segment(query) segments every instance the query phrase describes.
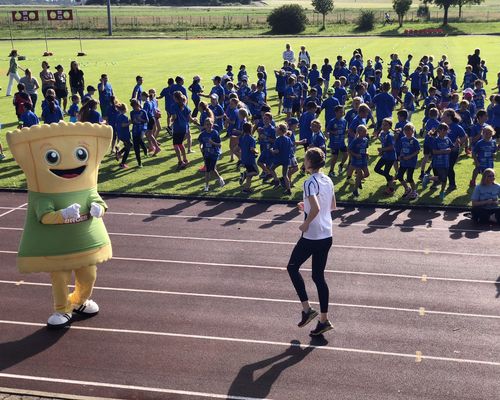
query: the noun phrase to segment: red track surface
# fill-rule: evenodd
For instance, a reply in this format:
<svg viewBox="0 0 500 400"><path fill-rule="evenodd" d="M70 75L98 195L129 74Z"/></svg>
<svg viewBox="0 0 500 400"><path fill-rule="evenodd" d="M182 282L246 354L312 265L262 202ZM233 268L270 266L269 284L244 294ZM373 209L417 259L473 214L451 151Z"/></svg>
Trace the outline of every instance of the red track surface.
<svg viewBox="0 0 500 400"><path fill-rule="evenodd" d="M6 387L125 399L265 398L278 399L468 399L497 399L500 392L500 277L499 230L478 228L455 212L342 209L335 213L334 242L327 269L331 295L331 319L335 327L324 339L311 342L306 329L295 327L301 310L285 269L289 255L299 235L298 226L301 218L294 208L281 205L111 198L105 219L116 257L99 268L94 299L102 309L97 317L73 323L71 328L58 333L45 330L45 321L52 311L50 287L47 274L20 275L15 268L15 256L25 216L25 194L0 194L0 387ZM312 301L317 298L307 265L303 268Z"/></svg>

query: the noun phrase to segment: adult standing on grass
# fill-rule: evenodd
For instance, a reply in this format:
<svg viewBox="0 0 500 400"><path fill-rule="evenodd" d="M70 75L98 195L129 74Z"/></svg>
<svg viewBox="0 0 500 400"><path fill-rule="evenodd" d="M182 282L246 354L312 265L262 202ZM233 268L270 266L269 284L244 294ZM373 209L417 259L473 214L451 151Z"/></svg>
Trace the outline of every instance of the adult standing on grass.
<svg viewBox="0 0 500 400"><path fill-rule="evenodd" d="M311 59L309 54L305 46L301 46L301 51L299 52L298 59L298 64L300 65L301 62L304 61L308 69L310 67L311 63Z"/></svg>
<svg viewBox="0 0 500 400"><path fill-rule="evenodd" d="M66 114L67 106L67 99L68 95L67 84L67 77L62 65L56 65L56 73L54 73L55 85L55 89L56 97L60 104L62 104L62 109Z"/></svg>
<svg viewBox="0 0 500 400"><path fill-rule="evenodd" d="M493 168L486 168L483 173L480 185L476 186L471 198L472 202L472 219L478 223L486 223L490 221L491 215L495 215L496 223L500 225L500 208L499 204L500 192L500 184L495 182L495 172Z"/></svg>
<svg viewBox="0 0 500 400"><path fill-rule="evenodd" d="M37 91L40 87L38 81L32 75L32 71L28 68L23 72L25 72L25 76L20 79L20 83L22 83L25 85L25 89L26 91L30 96L32 103L32 110L35 114L35 107L37 102L38 96Z"/></svg>
<svg viewBox="0 0 500 400"><path fill-rule="evenodd" d="M41 80L42 86L42 92L44 98L48 89L54 89L55 87L55 81L54 74L50 71L50 67L47 61L43 61L41 65L42 66L42 70L39 75Z"/></svg>
<svg viewBox="0 0 500 400"><path fill-rule="evenodd" d="M288 63L292 63L295 61L295 57L294 52L291 48L291 46L288 42L286 45L286 49L283 53L283 60L290 62Z"/></svg>
<svg viewBox="0 0 500 400"><path fill-rule="evenodd" d="M480 49L476 48L474 52L474 54L468 56L468 65L472 66L472 72L478 76L480 75L480 71L481 69L480 65L481 61L480 54Z"/></svg>
<svg viewBox="0 0 500 400"><path fill-rule="evenodd" d="M71 93L72 95L79 94L81 99L84 97L84 90L85 86L84 77L84 72L79 69L79 65L76 61L72 61L70 65L70 70L68 74L69 76Z"/></svg>
<svg viewBox="0 0 500 400"><path fill-rule="evenodd" d="M17 63L17 58L18 54L16 49L12 49L9 55L10 59L9 64L9 68L6 75L7 76L9 77L9 80L7 88L6 96L11 96L11 93L13 85L14 80L19 83L20 79L19 75L17 71L19 67Z"/></svg>
<svg viewBox="0 0 500 400"><path fill-rule="evenodd" d="M336 209L336 202L332 180L322 172L322 168L325 164L325 154L320 148L310 148L305 155L304 163L307 171L311 176L304 182L303 191L303 201L298 204L299 210L304 212L305 220L299 227L302 235L292 252L287 268L290 277L303 307L302 316L298 326L303 327L313 320L319 313L310 306L303 279L299 271L302 264L312 256L312 278L317 288L320 306L320 318L315 329L310 332L311 336L317 336L333 328L327 317L329 298L329 290L324 274L329 251L332 245L332 222L331 211Z"/></svg>

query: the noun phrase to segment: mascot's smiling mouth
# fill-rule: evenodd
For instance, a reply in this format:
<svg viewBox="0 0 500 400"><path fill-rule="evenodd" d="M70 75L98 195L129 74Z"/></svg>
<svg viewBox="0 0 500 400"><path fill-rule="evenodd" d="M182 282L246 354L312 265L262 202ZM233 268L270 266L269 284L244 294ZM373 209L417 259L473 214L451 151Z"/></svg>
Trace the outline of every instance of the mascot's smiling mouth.
<svg viewBox="0 0 500 400"><path fill-rule="evenodd" d="M87 166L83 165L85 166L77 167L79 168L60 170L62 169L50 169L51 172L56 175L63 178L67 179L71 179L76 177L82 174Z"/></svg>

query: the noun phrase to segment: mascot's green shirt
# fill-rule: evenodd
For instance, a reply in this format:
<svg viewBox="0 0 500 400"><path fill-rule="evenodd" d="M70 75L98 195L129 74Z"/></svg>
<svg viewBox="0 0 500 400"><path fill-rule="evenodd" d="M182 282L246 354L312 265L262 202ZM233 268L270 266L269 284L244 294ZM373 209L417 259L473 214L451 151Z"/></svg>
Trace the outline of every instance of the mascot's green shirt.
<svg viewBox="0 0 500 400"><path fill-rule="evenodd" d="M102 219L90 216L91 203L94 202L107 209L106 204L97 192L96 188L68 193L48 193L29 192L28 211L18 254L18 266L21 272L48 272L74 269L106 261L111 257L111 247L109 237ZM75 203L80 204L80 219L66 221L62 224L44 224L40 221L45 214L61 210Z"/></svg>

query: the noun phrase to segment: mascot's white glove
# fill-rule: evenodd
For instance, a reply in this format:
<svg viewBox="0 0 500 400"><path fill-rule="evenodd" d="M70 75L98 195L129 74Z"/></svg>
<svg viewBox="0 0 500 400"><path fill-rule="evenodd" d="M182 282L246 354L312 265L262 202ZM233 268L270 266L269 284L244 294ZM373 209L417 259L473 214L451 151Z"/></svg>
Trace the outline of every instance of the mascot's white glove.
<svg viewBox="0 0 500 400"><path fill-rule="evenodd" d="M96 218L100 218L102 217L104 213L104 209L102 206L95 202L93 202L91 203L90 214L91 216Z"/></svg>
<svg viewBox="0 0 500 400"><path fill-rule="evenodd" d="M76 203L75 203L60 211L64 220L79 219L80 217L80 205Z"/></svg>

